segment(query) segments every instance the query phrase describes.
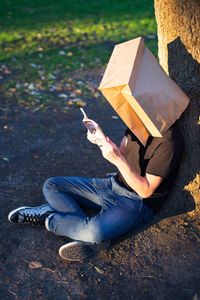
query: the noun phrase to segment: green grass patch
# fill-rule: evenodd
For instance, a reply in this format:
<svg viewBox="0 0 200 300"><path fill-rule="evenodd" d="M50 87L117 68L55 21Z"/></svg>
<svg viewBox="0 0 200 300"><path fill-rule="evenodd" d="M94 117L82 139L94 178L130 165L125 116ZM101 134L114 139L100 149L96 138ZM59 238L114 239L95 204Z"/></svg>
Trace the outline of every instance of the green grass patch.
<svg viewBox="0 0 200 300"><path fill-rule="evenodd" d="M82 70L90 68L105 66L112 52L112 45L128 40L141 35L147 37L147 45L157 56L157 43L155 38L156 30L156 25L154 14L153 0L140 1L138 0L132 1L128 0L124 1L115 0L111 1L105 0L100 1L68 0L61 0L57 1L49 0L37 0L32 2L25 0L0 0L1 9L0 12L0 62L3 66L0 71L0 80L5 97L9 99L9 88L12 92L16 88L17 92L13 92L14 99L27 96L22 93L27 88L23 85L33 83L35 87L40 82L42 87L49 88L58 78L62 78L74 70ZM36 104L46 102L46 95L44 93L37 97ZM31 103L34 103L34 92L31 96Z"/></svg>

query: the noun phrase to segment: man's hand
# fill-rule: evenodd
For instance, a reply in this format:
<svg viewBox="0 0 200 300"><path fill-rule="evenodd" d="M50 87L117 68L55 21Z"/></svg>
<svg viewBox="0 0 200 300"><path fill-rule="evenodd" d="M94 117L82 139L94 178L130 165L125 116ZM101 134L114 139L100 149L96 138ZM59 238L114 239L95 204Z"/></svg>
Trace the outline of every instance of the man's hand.
<svg viewBox="0 0 200 300"><path fill-rule="evenodd" d="M96 144L97 144L97 141L94 133L91 133L88 129L87 134L87 138L91 143Z"/></svg>
<svg viewBox="0 0 200 300"><path fill-rule="evenodd" d="M116 165L117 162L122 155L119 149L116 144L114 144L107 136L105 139L101 141L101 144L98 144L102 152L103 157L113 164Z"/></svg>
<svg viewBox="0 0 200 300"><path fill-rule="evenodd" d="M143 177L130 167L124 156L123 156L126 150L127 143L127 139L128 138L124 137L121 143L119 148L107 137L102 139L96 136L96 133L92 133L88 132L87 138L88 138L90 142L97 144L100 148L102 152L103 157L116 166L124 178L127 183L132 189L136 191L137 194L143 198L147 198L151 196L154 191L159 185L163 181L162 177L149 174L147 174Z"/></svg>
<svg viewBox="0 0 200 300"><path fill-rule="evenodd" d="M122 155L119 149L109 138L104 136L103 139L101 132L98 132L98 130L94 133L92 133L88 130L87 134L87 138L91 143L96 144L99 146L102 152L103 157L109 161L113 164L115 164L116 163L118 158Z"/></svg>
<svg viewBox="0 0 200 300"><path fill-rule="evenodd" d="M88 129L87 134L87 138L90 142L94 144L101 145L103 140L106 138L100 129L96 128L98 129L93 133L91 133Z"/></svg>

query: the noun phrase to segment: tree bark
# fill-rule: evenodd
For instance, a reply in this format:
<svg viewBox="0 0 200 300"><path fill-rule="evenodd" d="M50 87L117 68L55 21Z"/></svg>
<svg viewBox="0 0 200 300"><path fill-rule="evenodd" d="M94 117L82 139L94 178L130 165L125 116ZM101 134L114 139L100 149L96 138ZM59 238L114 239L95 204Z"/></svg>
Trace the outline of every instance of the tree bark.
<svg viewBox="0 0 200 300"><path fill-rule="evenodd" d="M168 210L173 210L179 213L193 210L195 205L195 212L200 213L200 176L199 172L200 162L200 136L199 127L200 123L199 119L200 103L200 39L199 35L200 25L200 0L155 0L154 4L158 30L158 53L160 64L173 80L183 89L190 99L190 104L180 119L179 123L185 142L185 150L178 177L168 203Z"/></svg>

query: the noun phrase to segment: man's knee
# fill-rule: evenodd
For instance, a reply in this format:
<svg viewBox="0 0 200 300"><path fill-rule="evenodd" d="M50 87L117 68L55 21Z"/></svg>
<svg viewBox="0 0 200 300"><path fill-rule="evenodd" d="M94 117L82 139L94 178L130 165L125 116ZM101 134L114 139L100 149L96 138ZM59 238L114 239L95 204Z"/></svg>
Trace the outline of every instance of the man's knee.
<svg viewBox="0 0 200 300"><path fill-rule="evenodd" d="M88 229L84 231L83 238L84 236L83 240L86 242L97 243L97 244L99 243L103 240L102 233L100 229L101 228L95 228L95 230L92 228L86 228Z"/></svg>
<svg viewBox="0 0 200 300"><path fill-rule="evenodd" d="M44 183L43 188L43 192L45 192L47 190L52 189L56 189L56 187L58 183L58 177L51 177L47 179Z"/></svg>

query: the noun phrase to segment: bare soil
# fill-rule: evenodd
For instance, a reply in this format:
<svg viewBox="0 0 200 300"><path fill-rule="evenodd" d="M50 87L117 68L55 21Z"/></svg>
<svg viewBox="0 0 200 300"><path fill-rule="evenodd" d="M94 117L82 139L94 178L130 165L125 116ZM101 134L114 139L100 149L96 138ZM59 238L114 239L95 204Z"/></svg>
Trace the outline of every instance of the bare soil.
<svg viewBox="0 0 200 300"><path fill-rule="evenodd" d="M101 157L100 150L86 140L86 131L81 122L82 117L78 107L73 106L65 113L57 109L49 109L43 112L14 107L7 109L3 107L0 117L0 144L1 150L0 195L1 201L0 222L0 299L6 300L17 299L51 299L55 300L76 299L125 299L148 300L152 299L165 300L197 300L200 295L200 239L199 234L200 222L196 216L192 217L185 213L178 215L172 211L169 218L167 212L167 205L154 219L150 226L138 232L133 232L121 239L113 242L110 249L83 263L67 263L58 256L58 248L71 240L63 237L57 237L40 226L18 225L10 224L7 219L8 212L16 207L26 205L34 206L43 203L42 186L45 180L49 177L58 175L103 176L115 169ZM123 135L124 127L121 121L111 118L115 114L106 101L88 99L86 109L89 115L100 123L108 136L118 143Z"/></svg>

